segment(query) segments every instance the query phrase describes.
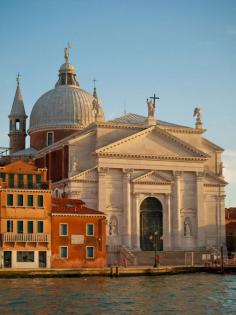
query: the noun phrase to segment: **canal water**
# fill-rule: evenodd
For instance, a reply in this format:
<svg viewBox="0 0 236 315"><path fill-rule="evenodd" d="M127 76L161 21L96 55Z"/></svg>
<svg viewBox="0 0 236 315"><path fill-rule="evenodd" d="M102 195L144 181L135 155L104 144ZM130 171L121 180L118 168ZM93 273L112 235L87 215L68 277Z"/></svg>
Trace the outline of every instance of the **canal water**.
<svg viewBox="0 0 236 315"><path fill-rule="evenodd" d="M236 275L214 275L201 273L199 274L192 274L146 277L110 278L98 278L92 277L88 278L30 279L0 279L0 315L6 315L11 314L18 315L23 314L58 315L77 314L82 315L86 314L90 315L117 314L146 314L183 314L211 314L215 315L220 314L236 314Z"/></svg>

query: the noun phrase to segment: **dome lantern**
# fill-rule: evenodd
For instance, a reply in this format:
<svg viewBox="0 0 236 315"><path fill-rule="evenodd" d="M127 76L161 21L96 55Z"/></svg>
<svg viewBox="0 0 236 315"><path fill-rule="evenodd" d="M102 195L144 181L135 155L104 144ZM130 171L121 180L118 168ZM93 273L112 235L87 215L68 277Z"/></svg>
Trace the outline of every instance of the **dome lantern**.
<svg viewBox="0 0 236 315"><path fill-rule="evenodd" d="M55 86L56 87L62 85L69 85L80 86L78 81L76 79L76 71L74 67L74 66L69 63L69 50L71 47L69 43L68 44L64 51L65 51L64 57L65 59L65 63L61 65L60 69L59 70L59 78Z"/></svg>

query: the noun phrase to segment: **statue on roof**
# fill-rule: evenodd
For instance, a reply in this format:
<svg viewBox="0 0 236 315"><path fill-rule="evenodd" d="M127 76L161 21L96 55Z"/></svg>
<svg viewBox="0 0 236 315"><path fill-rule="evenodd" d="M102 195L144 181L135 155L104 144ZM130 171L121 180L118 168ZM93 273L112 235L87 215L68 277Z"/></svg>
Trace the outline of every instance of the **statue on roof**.
<svg viewBox="0 0 236 315"><path fill-rule="evenodd" d="M154 117L155 113L155 106L152 100L150 98L148 99L147 100L148 113L148 117Z"/></svg>
<svg viewBox="0 0 236 315"><path fill-rule="evenodd" d="M202 128L202 117L201 108L197 107L196 106L193 113L193 117L197 116L196 117L196 123L195 125L197 129Z"/></svg>
<svg viewBox="0 0 236 315"><path fill-rule="evenodd" d="M69 61L69 50L71 47L70 43L68 42L67 46L64 50L65 53L64 56L66 63L70 62Z"/></svg>

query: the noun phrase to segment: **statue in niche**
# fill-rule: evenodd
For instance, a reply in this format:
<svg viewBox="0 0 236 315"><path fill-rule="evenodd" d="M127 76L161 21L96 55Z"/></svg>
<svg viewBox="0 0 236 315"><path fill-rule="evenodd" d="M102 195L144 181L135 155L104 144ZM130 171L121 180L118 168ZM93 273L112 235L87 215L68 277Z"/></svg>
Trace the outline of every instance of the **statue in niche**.
<svg viewBox="0 0 236 315"><path fill-rule="evenodd" d="M72 170L73 172L78 170L78 163L75 157L73 160L72 166Z"/></svg>
<svg viewBox="0 0 236 315"><path fill-rule="evenodd" d="M148 117L154 117L155 113L155 106L152 101L151 99L147 99L148 114Z"/></svg>
<svg viewBox="0 0 236 315"><path fill-rule="evenodd" d="M118 235L118 221L116 217L117 216L111 216L109 223L109 234L110 236L114 236Z"/></svg>
<svg viewBox="0 0 236 315"><path fill-rule="evenodd" d="M189 217L186 217L184 221L184 236L189 237L193 236L192 235L191 222L191 221Z"/></svg>

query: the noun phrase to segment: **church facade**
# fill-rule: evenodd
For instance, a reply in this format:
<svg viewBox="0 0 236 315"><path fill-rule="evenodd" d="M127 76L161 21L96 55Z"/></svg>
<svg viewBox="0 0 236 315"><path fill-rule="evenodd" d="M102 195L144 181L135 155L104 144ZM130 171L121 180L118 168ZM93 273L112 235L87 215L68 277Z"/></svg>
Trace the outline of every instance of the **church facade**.
<svg viewBox="0 0 236 315"><path fill-rule="evenodd" d="M52 183L54 197L78 198L84 200L89 207L104 212L107 217L107 241L108 249L119 252L122 248L133 253L156 249L166 251L206 250L212 247L217 248L225 244L225 226L224 203L225 195L224 188L226 184L223 175L223 165L221 159L223 149L205 138L200 108L195 108L196 123L194 127L187 127L155 119L155 98L147 100L147 117L131 113L109 121L105 119L103 109L96 90L91 94L81 89L76 77L76 71L69 61L69 50L65 48L65 62L60 68L58 81L55 88L41 96L34 106L30 116L30 149L12 150L14 157L33 155L37 165L48 169L48 178ZM21 109L21 116L27 117ZM11 116L11 120L19 118ZM18 100L14 100L15 107Z"/></svg>

